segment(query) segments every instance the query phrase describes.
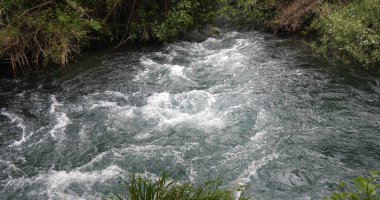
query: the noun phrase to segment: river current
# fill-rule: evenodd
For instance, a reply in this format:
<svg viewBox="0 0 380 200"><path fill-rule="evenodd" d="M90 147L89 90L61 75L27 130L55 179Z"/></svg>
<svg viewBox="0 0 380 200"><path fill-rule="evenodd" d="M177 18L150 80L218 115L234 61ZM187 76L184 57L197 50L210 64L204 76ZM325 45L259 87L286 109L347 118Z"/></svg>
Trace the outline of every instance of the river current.
<svg viewBox="0 0 380 200"><path fill-rule="evenodd" d="M164 170L177 180L196 182L210 178L223 177L225 186L232 188L243 185L247 188L246 194L253 199L320 199L334 190L339 180L347 181L356 176L363 175L374 169L380 169L380 71L353 70L313 54L304 43L291 39L281 39L257 32L229 32L218 38L209 38L202 42L178 42L160 46L144 47L109 53L95 53L70 66L68 70L41 75L37 78L0 80L0 199L100 199L111 192L119 191L120 177L127 178L134 172L149 177L155 177Z"/></svg>

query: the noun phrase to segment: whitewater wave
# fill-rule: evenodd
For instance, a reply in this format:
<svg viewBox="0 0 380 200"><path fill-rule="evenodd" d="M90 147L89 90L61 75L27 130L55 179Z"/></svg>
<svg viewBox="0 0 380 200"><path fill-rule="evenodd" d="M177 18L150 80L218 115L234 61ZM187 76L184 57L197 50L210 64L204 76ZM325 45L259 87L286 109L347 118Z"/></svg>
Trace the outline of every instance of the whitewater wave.
<svg viewBox="0 0 380 200"><path fill-rule="evenodd" d="M160 93L156 93L149 97L147 101L147 105L142 108L142 112L144 117L151 118L155 118L160 120L158 126L166 126L164 125L174 126L178 124L187 123L199 126L208 127L222 127L223 123L222 119L214 112L212 107L216 100L212 94L205 91L194 90L194 91L187 92L179 94L171 94L166 92Z"/></svg>
<svg viewBox="0 0 380 200"><path fill-rule="evenodd" d="M124 171L119 167L115 165L111 165L101 170L87 171L74 170L70 171L59 171L51 170L45 173L42 173L36 176L29 178L24 177L10 180L5 187L5 190L12 188L23 188L31 185L40 186L37 188L28 195L32 198L41 198L46 195L50 199L78 199L99 198L103 196L103 194L91 194L85 193L81 195L77 193L76 189L78 189L77 187L83 188L87 191L94 187L96 184L100 184L104 183L109 180L113 180L121 175L125 175L125 171Z"/></svg>
<svg viewBox="0 0 380 200"><path fill-rule="evenodd" d="M14 141L12 145L13 147L18 146L25 142L29 138L33 135L33 132L27 133L27 128L23 119L17 115L13 113L8 112L4 109L2 109L0 113L2 115L7 117L11 120L10 123L12 124L16 124L15 126L21 129L22 130L21 139L17 141Z"/></svg>
<svg viewBox="0 0 380 200"><path fill-rule="evenodd" d="M64 132L66 128L67 125L71 123L71 121L65 112L63 112L57 111L58 108L63 106L63 104L57 101L57 100L54 94L51 97L51 102L50 113L55 119L56 123L53 127L49 132L52 138L57 139L62 139L64 136Z"/></svg>

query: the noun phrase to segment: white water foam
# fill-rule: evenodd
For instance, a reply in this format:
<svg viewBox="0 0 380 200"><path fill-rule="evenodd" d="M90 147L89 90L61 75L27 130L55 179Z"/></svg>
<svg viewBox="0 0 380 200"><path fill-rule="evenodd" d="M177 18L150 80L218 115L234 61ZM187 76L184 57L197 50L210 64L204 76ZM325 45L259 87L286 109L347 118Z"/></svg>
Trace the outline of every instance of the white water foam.
<svg viewBox="0 0 380 200"><path fill-rule="evenodd" d="M261 158L262 159L252 161L248 167L239 175L236 181L240 185L245 185L251 182L251 177L257 175L257 170L266 165L271 161L279 157L278 156L276 153L272 153Z"/></svg>
<svg viewBox="0 0 380 200"><path fill-rule="evenodd" d="M206 56L202 59L195 62L200 64L197 65L204 66L206 63L206 66L209 65L216 67L218 67L217 71L218 70L225 72L226 68L228 70L233 70L237 67L242 67L242 61L246 60L246 56L244 56L241 52L240 54L240 49L246 47L250 45L250 43L245 40L237 40L237 43L230 48L225 49L221 49L217 51L212 54ZM219 67L224 67L222 68Z"/></svg>
<svg viewBox="0 0 380 200"><path fill-rule="evenodd" d="M82 125L82 127L78 133L79 137L81 141L85 141L88 140L87 134L86 134L85 130L86 126L84 125Z"/></svg>
<svg viewBox="0 0 380 200"><path fill-rule="evenodd" d="M157 56L165 59L165 61L170 63L174 58L176 55L177 57L177 52L173 51L168 52L170 53L157 52L156 51L155 56Z"/></svg>
<svg viewBox="0 0 380 200"><path fill-rule="evenodd" d="M146 67L152 67L159 66L160 64L155 62L151 59L144 57L143 56L140 60L140 64L141 64Z"/></svg>
<svg viewBox="0 0 380 200"><path fill-rule="evenodd" d="M209 38L202 42L202 44L209 44L220 43L222 40L210 37L211 38Z"/></svg>
<svg viewBox="0 0 380 200"><path fill-rule="evenodd" d="M17 141L16 141L10 146L18 146L25 142L31 135L32 137L32 134L30 134L27 138L26 133L26 127L21 121L18 125L17 123L17 127L21 128L22 130L22 136L21 140Z"/></svg>
<svg viewBox="0 0 380 200"><path fill-rule="evenodd" d="M241 49L250 45L251 43L245 39L234 39L235 43L231 48L216 50L208 49L210 45L221 41L214 38L210 38L201 43L196 43L182 42L168 47L173 52L179 51L198 57L188 67L179 65L171 64L170 63L162 64L158 63L151 59L143 56L140 60L141 65L143 65L146 69L135 77L135 81L148 80L151 82L156 82L162 84L166 84L166 81L180 81L181 85L184 81L196 86L198 84L185 75L192 72L192 67L201 67L203 68L209 66L220 67L216 70L223 72L227 69L236 75L235 71L244 66L242 62L245 60L245 56L240 53ZM166 57L170 60L174 59L176 53L165 54L159 53L160 57ZM234 37L240 33L236 32L232 32L225 35L226 38ZM169 73L166 72L167 69Z"/></svg>
<svg viewBox="0 0 380 200"><path fill-rule="evenodd" d="M267 131L261 131L257 132L253 137L250 137L251 142L252 141L257 141L255 142L260 141L265 137L265 136L267 133Z"/></svg>
<svg viewBox="0 0 380 200"><path fill-rule="evenodd" d="M184 66L174 65L169 65L165 64L164 66L168 68L169 70L170 68L170 73L171 77L175 77L175 76L184 78L185 79L190 80L185 76L184 72L184 68L185 70Z"/></svg>
<svg viewBox="0 0 380 200"><path fill-rule="evenodd" d="M152 70L153 72L161 68L162 65L153 61L154 60L145 57L141 57L143 58L140 58L140 64L145 67L145 70L137 75L134 79L134 81L144 80L145 79L149 78L149 74Z"/></svg>
<svg viewBox="0 0 380 200"><path fill-rule="evenodd" d="M117 102L101 101L95 101L97 102L92 102L90 109L100 108L105 107L118 107Z"/></svg>
<svg viewBox="0 0 380 200"><path fill-rule="evenodd" d="M11 120L10 124L11 123L18 121L22 121L22 119L16 115L12 113L7 112L4 108L2 109L1 110L0 114L9 118Z"/></svg>
<svg viewBox="0 0 380 200"><path fill-rule="evenodd" d="M240 33L236 31L231 31L233 32L227 32L227 33L223 35L223 39L234 38L242 34L240 34Z"/></svg>
<svg viewBox="0 0 380 200"><path fill-rule="evenodd" d="M157 152L161 151L161 156L166 157L164 156L169 156L177 158L174 160L180 163L184 163L185 161L183 160L181 151L177 150L177 147L171 146L148 145L131 145L123 149L117 151L116 155L119 154L119 156L124 157L123 155L132 155L137 156L137 155L143 158L153 158L157 156ZM190 147L185 147L188 148Z"/></svg>
<svg viewBox="0 0 380 200"><path fill-rule="evenodd" d="M138 140L140 140L147 139L151 137L151 134L149 133L140 133L134 136L134 138Z"/></svg>
<svg viewBox="0 0 380 200"><path fill-rule="evenodd" d="M168 157L170 161L179 164L183 165L187 165L187 163L184 159L184 152L197 148L200 144L192 142L187 144L183 146L165 146L149 144L145 145L127 145L126 147L119 149L115 148L111 148L110 150L100 153L87 163L76 169L80 171L85 171L90 170L109 159L112 159L112 161L125 161L126 158L134 157L139 157L140 161L153 159L160 155L160 158Z"/></svg>
<svg viewBox="0 0 380 200"><path fill-rule="evenodd" d="M108 91L108 90L104 92L104 94L113 96L122 98L127 99L128 99L128 95L126 94L120 93L122 92L112 91Z"/></svg>
<svg viewBox="0 0 380 200"><path fill-rule="evenodd" d="M183 124L188 123L193 124L199 127L223 127L223 122L219 115L213 112L212 106L216 101L215 97L212 94L205 91L197 90L193 90L193 91L172 95L166 92L153 94L152 96L148 98L147 105L142 108L142 112L145 117L150 118L155 118L160 120L159 126L174 126L178 124Z"/></svg>
<svg viewBox="0 0 380 200"><path fill-rule="evenodd" d="M147 80L154 81L160 83L170 80L183 81L195 84L195 82L194 82L186 76L186 72L190 72L190 70L185 68L185 66L176 65L170 64L160 64L156 62L155 62L151 59L144 57L140 58L140 62L146 69L135 77L135 81L142 80ZM165 74L165 70L169 70L169 74Z"/></svg>
<svg viewBox="0 0 380 200"><path fill-rule="evenodd" d="M192 149L195 149L199 147L199 143L192 142L182 146L170 146L148 145L131 145L128 147L121 150L120 151L121 158L125 159L126 155L127 157L131 155L136 156L138 156L144 160L150 160L156 158L157 158L158 152L162 159L168 158L171 162L176 163L176 165L179 165L186 166L186 168L190 167L188 161L185 160L184 156L185 156L184 152L186 152Z"/></svg>
<svg viewBox="0 0 380 200"><path fill-rule="evenodd" d="M51 101L52 103L50 109L50 114L54 116L55 117L56 123L53 127L49 132L52 138L57 139L57 133L61 133L58 138L62 138L67 125L71 122L66 113L62 112L57 112L57 107L63 106L63 104L57 101L57 100L54 94L51 97Z"/></svg>
<svg viewBox="0 0 380 200"><path fill-rule="evenodd" d="M60 103L59 103L56 98L55 95L53 95L51 96L51 100L50 113L52 114L56 112L56 107L64 105Z"/></svg>
<svg viewBox="0 0 380 200"><path fill-rule="evenodd" d="M12 121L9 123L17 123L16 126L20 128L22 131L21 139L17 141L14 141L12 145L11 146L13 147L18 146L25 142L29 138L33 135L33 132L32 132L27 135L27 129L25 125L24 124L24 120L20 117L13 113L11 113L4 110L6 109L2 109L0 113L2 115L7 117Z"/></svg>
<svg viewBox="0 0 380 200"><path fill-rule="evenodd" d="M213 53L214 51L210 49L209 49L202 43L194 43L186 42L182 42L176 45L171 45L171 47L175 50L173 51L178 51L187 52L185 53L189 55L192 56L208 55Z"/></svg>
<svg viewBox="0 0 380 200"><path fill-rule="evenodd" d="M2 174L7 176L7 180L11 180L15 178L13 176L15 173L25 175L25 172L19 168L14 164L14 161L9 161L0 159L0 162L2 166ZM24 157L20 157L16 159L18 160L16 161L22 161L24 164L26 161ZM3 167L4 165L6 166L5 168Z"/></svg>
<svg viewBox="0 0 380 200"><path fill-rule="evenodd" d="M194 183L196 181L196 177L198 176L197 172L192 165L190 165L189 174L189 178L190 182Z"/></svg>
<svg viewBox="0 0 380 200"><path fill-rule="evenodd" d="M118 102L114 100L117 99L123 99L127 101L129 100L129 94L125 94L120 92L114 91L108 91L108 90L101 93L98 92L84 96L85 100L89 102L84 104L84 106L87 109L92 110L98 108L122 109L129 106L125 105L127 106L119 106ZM77 109L78 113L83 108L79 109ZM102 99L107 99L105 100L99 100L99 98Z"/></svg>
<svg viewBox="0 0 380 200"><path fill-rule="evenodd" d="M65 130L67 125L70 123L70 119L68 118L66 113L60 113L56 115L56 123L53 128L49 133L50 133L52 137L56 139L56 133L64 133Z"/></svg>
<svg viewBox="0 0 380 200"><path fill-rule="evenodd" d="M41 185L43 188L37 189L32 193L38 192L39 195L47 194L48 199L77 199L100 198L101 194L94 195L84 194L84 196L76 194L75 192L71 190L71 186L80 184L81 187L85 187L88 192L94 185L98 183L103 183L108 180L112 180L121 175L125 172L119 167L115 165L111 165L104 169L97 171L98 170L93 171L85 172L79 170L67 171L59 171L51 170L46 173L30 178L21 178L10 180L5 187L20 188L24 188L28 185Z"/></svg>

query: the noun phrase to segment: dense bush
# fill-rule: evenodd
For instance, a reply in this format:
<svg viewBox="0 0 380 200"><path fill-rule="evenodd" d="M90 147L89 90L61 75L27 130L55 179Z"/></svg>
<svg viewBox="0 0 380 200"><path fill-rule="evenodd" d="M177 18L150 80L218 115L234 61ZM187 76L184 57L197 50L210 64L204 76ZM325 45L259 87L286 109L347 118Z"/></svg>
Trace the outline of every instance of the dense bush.
<svg viewBox="0 0 380 200"><path fill-rule="evenodd" d="M188 28L206 24L215 17L216 5L214 1L210 0L124 0L41 0L30 1L18 0L1 0L0 5L0 60L11 63L14 70L28 71L28 66L40 64L41 59L44 63L53 62L63 66L68 63L70 56L77 54L81 48L93 40L105 39L109 41L117 42L121 45L128 41L134 40L143 41L152 40L167 41L176 37Z"/></svg>
<svg viewBox="0 0 380 200"><path fill-rule="evenodd" d="M24 71L26 66L30 66L31 62L39 64L41 56L44 62L52 61L64 65L68 62L68 59L71 54L79 52L81 46L85 45L90 39L89 34L93 31L98 31L102 28L100 22L90 17L88 11L73 1L67 1L63 3L51 1L40 1L4 0L0 2L0 58L3 60L8 60L16 71L16 67Z"/></svg>
<svg viewBox="0 0 380 200"><path fill-rule="evenodd" d="M33 1L17 0L1 0L0 5L0 61L11 64L15 73L19 71L26 72L34 65L53 62L65 66L72 56L79 53L82 48L95 40L103 40L116 43L118 47L129 41L147 41L152 40L169 41L179 36L187 30L200 27L213 21L217 16L230 22L241 26L265 29L275 33L295 33L299 32L317 34L316 40L313 45L317 51L324 55L332 55L339 60L346 63L353 62L359 63L368 68L378 66L380 62L380 0L230 0L87 0L37 0Z"/></svg>
<svg viewBox="0 0 380 200"><path fill-rule="evenodd" d="M222 12L231 18L237 23L241 23L243 26L252 25L257 28L264 28L274 33L293 33L316 34L315 41L312 42L314 49L323 55L333 55L333 57L345 63L358 63L368 68L380 65L380 0L274 0L223 0L226 6L223 7Z"/></svg>
<svg viewBox="0 0 380 200"><path fill-rule="evenodd" d="M356 1L343 8L326 4L324 4L325 15L322 11L320 18L313 23L313 27L319 34L318 42L315 46L320 53L332 55L343 62L348 63L352 61L357 62L366 67L372 67L380 63L380 0L365 0L361 1Z"/></svg>
<svg viewBox="0 0 380 200"><path fill-rule="evenodd" d="M236 21L244 26L248 24L252 25L257 28L264 28L272 31L276 33L279 32L298 32L304 25L308 23L311 18L318 9L319 6L322 2L322 0L236 0L238 1L230 0L224 0L225 5L222 10L222 11Z"/></svg>

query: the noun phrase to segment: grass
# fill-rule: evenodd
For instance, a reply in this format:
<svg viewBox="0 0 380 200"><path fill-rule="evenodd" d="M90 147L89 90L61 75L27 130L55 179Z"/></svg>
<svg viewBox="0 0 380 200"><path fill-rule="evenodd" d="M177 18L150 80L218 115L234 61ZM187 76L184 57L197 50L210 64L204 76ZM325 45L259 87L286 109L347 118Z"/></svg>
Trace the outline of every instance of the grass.
<svg viewBox="0 0 380 200"><path fill-rule="evenodd" d="M158 179L154 181L140 176L133 175L130 179L129 183L125 182L124 188L127 194L113 194L107 199L112 200L123 200L127 199L134 200L233 200L237 199L242 200L248 199L242 195L240 196L234 195L242 192L243 188L240 188L236 190L229 190L221 187L222 183L219 179L211 180L206 181L199 185L192 184L190 183L182 184L176 181L169 180L166 174L162 173Z"/></svg>

